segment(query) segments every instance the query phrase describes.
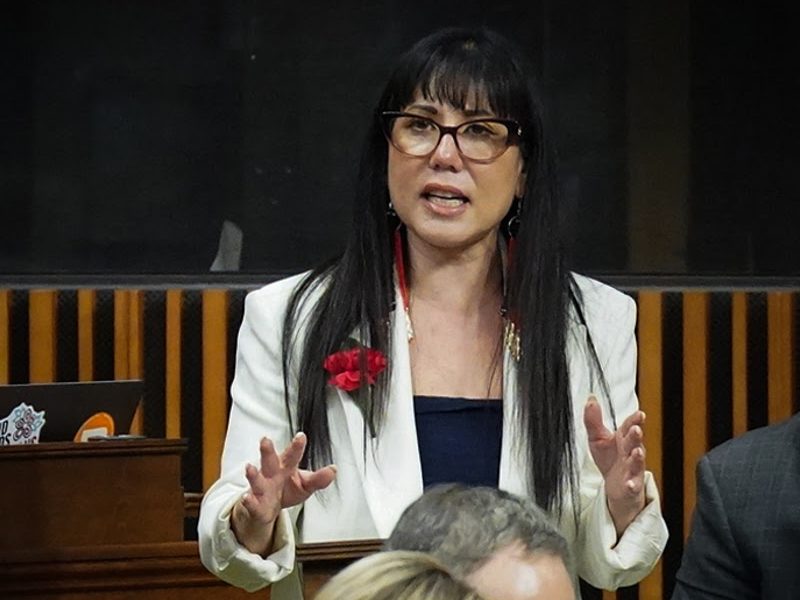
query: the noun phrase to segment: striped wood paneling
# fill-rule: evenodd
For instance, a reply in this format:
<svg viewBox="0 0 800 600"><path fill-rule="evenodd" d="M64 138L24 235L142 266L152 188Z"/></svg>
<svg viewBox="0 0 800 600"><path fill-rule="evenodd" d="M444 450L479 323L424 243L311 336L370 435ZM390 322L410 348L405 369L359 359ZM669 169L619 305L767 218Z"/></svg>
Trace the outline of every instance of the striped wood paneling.
<svg viewBox="0 0 800 600"><path fill-rule="evenodd" d="M94 325L95 317L96 295L95 291L90 289L82 289L77 291L78 313L78 381L91 381L95 379L94 372L94 341L95 329Z"/></svg>
<svg viewBox="0 0 800 600"><path fill-rule="evenodd" d="M652 471L660 490L664 493L663 482L663 364L662 360L663 338L662 334L663 304L661 292L639 292L637 300L638 304L638 391L641 409L647 414L645 425L646 459L648 469ZM663 564L659 561L652 573L640 583L638 593L640 599L661 598L663 594Z"/></svg>
<svg viewBox="0 0 800 600"><path fill-rule="evenodd" d="M747 357L748 321L748 300L746 292L733 292L732 297L732 345L731 349L732 361L732 433L735 437L747 431L748 415L748 380Z"/></svg>
<svg viewBox="0 0 800 600"><path fill-rule="evenodd" d="M56 333L57 322L56 315L57 291L51 290L31 290L29 294L29 377L31 383L48 383L56 380Z"/></svg>
<svg viewBox="0 0 800 600"><path fill-rule="evenodd" d="M203 415L203 486L205 490L219 477L221 456L227 423L228 404L227 375L227 330L228 292L224 290L204 290L202 298L202 335Z"/></svg>
<svg viewBox="0 0 800 600"><path fill-rule="evenodd" d="M684 539L688 534L695 498L695 464L708 449L708 353L709 343L708 336L709 306L710 298L707 292L686 292L683 297L683 383L684 387L683 406L683 424L691 424L691 428L684 428L683 460L684 474Z"/></svg>
<svg viewBox="0 0 800 600"><path fill-rule="evenodd" d="M187 491L200 491L217 478L228 413L228 388L232 375L234 346L246 287L223 289L174 289L146 293L133 289L25 290L0 290L0 383L47 382L71 374L73 363L77 379L142 378L146 380L145 397L149 417L139 413L136 426L142 432L164 431L167 437L191 437L195 444L185 458L184 477ZM783 419L797 410L797 290L667 291L644 289L632 291L638 306L639 379L638 390L642 408L646 413L647 462L660 486L665 513L672 527L673 557L666 559L639 585L619 591L587 594L587 599L656 599L669 595L694 504L694 465L709 446L753 427Z"/></svg>
<svg viewBox="0 0 800 600"><path fill-rule="evenodd" d="M140 379L144 378L143 363L143 316L142 291L124 289L114 291L114 378L119 380L126 379ZM130 429L131 433L140 434L144 433L143 408L141 404L137 409Z"/></svg>
<svg viewBox="0 0 800 600"><path fill-rule="evenodd" d="M181 368L182 314L182 290L168 290L166 294L165 353L165 402L166 438L181 438Z"/></svg>
<svg viewBox="0 0 800 600"><path fill-rule="evenodd" d="M788 292L769 292L767 299L768 323L768 419L771 424L785 419L792 415L795 389L795 374L796 356L794 347L795 337L795 309L794 295Z"/></svg>

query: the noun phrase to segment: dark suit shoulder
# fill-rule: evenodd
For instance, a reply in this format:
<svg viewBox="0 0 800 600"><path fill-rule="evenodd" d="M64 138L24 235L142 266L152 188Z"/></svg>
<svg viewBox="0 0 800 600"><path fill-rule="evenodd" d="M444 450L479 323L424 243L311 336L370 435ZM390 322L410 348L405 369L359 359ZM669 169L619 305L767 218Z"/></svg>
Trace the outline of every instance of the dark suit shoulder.
<svg viewBox="0 0 800 600"><path fill-rule="evenodd" d="M752 430L736 438L729 440L713 449L705 456L708 462L717 474L725 474L732 469L734 470L760 468L765 462L774 465L776 461L781 461L785 459L797 459L800 448L800 412L791 418L782 422Z"/></svg>
<svg viewBox="0 0 800 600"><path fill-rule="evenodd" d="M699 463L698 474L707 487L716 488L717 498L716 508L728 524L730 540L735 546L741 558L743 570L758 572L761 598L779 599L800 598L800 571L797 567L797 558L800 554L800 460L800 413L783 422L757 429L725 443L708 453Z"/></svg>

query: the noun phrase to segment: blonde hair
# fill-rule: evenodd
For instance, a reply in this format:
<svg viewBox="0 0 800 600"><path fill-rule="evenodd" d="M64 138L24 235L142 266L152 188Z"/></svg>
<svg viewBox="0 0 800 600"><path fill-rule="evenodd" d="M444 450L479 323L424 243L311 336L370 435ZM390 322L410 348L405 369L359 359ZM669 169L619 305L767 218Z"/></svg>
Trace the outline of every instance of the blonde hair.
<svg viewBox="0 0 800 600"><path fill-rule="evenodd" d="M431 556L425 553L405 551L386 551L368 556L352 564L336 575L316 595L316 600L481 600L481 596L462 583L453 578L449 571Z"/></svg>

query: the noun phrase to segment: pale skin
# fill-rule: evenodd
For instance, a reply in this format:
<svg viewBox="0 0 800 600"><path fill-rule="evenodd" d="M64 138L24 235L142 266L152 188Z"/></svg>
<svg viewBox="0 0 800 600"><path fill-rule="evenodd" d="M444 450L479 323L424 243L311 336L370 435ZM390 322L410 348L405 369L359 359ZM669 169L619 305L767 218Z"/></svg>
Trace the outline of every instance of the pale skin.
<svg viewBox="0 0 800 600"><path fill-rule="evenodd" d="M402 154L389 144L388 181L393 207L406 227L409 261L410 312L416 335L409 345L413 386L415 394L490 399L502 398L502 367L497 348L503 321L498 313L503 299L498 248L499 225L515 197L524 195L525 167L518 147L512 146L491 163L476 163L462 157L452 136L446 135L430 155L421 158ZM306 445L305 435L300 433L280 455L267 437L260 443L261 465L247 465L246 476L251 490L234 507L230 521L237 539L252 552L264 555L271 549L274 526L281 509L302 503L316 491L332 483L336 473L334 465L311 471L297 468ZM615 432L603 426L601 406L594 398L589 398L583 415L591 454L604 478L609 510L619 537L645 505L644 485L645 455L643 440L644 412L638 411L626 419ZM466 112L419 97L404 110L432 118L443 125L457 125L471 118L493 115L478 108ZM463 197L464 202L437 202L430 194Z"/></svg>
<svg viewBox="0 0 800 600"><path fill-rule="evenodd" d="M558 556L543 552L530 553L521 543L515 543L497 551L485 562L465 577L465 581L486 600L574 600L575 594L570 577L562 559Z"/></svg>

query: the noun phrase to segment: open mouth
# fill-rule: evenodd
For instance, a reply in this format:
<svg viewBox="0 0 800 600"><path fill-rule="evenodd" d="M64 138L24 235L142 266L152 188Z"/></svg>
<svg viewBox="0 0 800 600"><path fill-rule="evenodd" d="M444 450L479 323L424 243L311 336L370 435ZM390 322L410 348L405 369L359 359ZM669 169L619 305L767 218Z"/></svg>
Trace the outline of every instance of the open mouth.
<svg viewBox="0 0 800 600"><path fill-rule="evenodd" d="M423 197L434 204L445 207L450 207L454 208L468 202L467 198L463 196L447 196L435 194L423 194Z"/></svg>
<svg viewBox="0 0 800 600"><path fill-rule="evenodd" d="M451 188L429 185L423 189L422 197L433 204L447 208L456 208L470 201L458 188Z"/></svg>

